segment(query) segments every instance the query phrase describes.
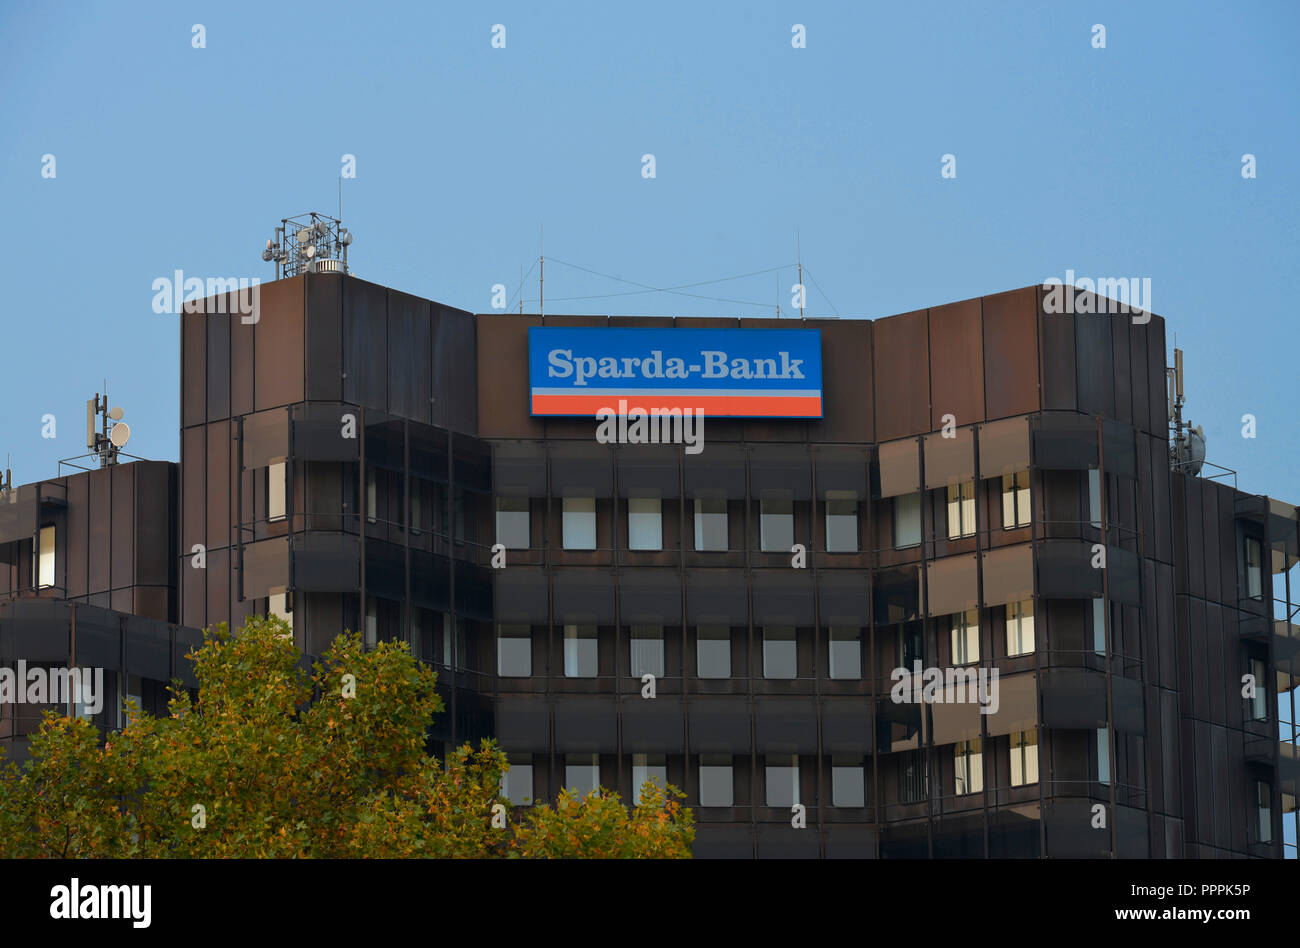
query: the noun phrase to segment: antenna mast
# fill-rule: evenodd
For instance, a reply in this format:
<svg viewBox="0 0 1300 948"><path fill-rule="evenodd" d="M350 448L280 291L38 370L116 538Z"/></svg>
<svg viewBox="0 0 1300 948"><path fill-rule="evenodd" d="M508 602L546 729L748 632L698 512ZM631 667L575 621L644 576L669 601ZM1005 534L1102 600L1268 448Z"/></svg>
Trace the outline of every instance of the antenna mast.
<svg viewBox="0 0 1300 948"><path fill-rule="evenodd" d="M797 231L797 252L798 274L798 280L800 303L800 319L804 320L804 299L806 292L803 285L802 276L801 253L801 241L798 228Z"/></svg>

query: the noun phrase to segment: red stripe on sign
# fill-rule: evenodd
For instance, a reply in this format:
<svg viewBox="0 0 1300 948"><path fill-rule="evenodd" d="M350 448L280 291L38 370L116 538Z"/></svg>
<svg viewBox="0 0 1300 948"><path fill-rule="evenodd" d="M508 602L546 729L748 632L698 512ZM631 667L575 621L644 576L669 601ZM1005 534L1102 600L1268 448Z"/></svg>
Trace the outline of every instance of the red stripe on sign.
<svg viewBox="0 0 1300 948"><path fill-rule="evenodd" d="M629 411L636 410L647 412L678 410L687 411L701 410L705 415L736 417L787 417L818 418L822 416L822 400L820 396L706 396L700 395L680 396L667 393L662 395L623 397ZM594 416L603 409L618 412L620 398L606 395L587 395L583 394L545 395L532 395L532 411L534 415Z"/></svg>

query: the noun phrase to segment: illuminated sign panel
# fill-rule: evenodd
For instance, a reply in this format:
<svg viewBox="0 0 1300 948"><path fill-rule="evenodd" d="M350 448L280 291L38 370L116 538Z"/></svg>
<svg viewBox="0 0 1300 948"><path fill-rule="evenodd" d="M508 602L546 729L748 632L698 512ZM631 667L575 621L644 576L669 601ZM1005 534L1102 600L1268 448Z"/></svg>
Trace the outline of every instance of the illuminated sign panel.
<svg viewBox="0 0 1300 948"><path fill-rule="evenodd" d="M821 339L817 329L723 329L573 328L530 327L529 342L531 414L535 416L594 416L604 408L618 412L619 400L625 400L629 411L697 410L716 417L822 418Z"/></svg>

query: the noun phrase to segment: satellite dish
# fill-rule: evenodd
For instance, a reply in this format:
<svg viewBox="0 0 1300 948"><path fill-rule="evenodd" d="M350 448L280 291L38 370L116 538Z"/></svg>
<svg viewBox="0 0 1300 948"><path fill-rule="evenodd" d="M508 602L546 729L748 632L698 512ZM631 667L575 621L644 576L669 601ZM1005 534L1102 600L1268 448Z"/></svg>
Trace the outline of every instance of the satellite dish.
<svg viewBox="0 0 1300 948"><path fill-rule="evenodd" d="M110 435L110 442L117 448L123 448L129 440L131 434L129 426L124 422L119 422L113 426Z"/></svg>
<svg viewBox="0 0 1300 948"><path fill-rule="evenodd" d="M303 227L296 232L296 239L301 244L307 243L311 236L311 228Z"/></svg>
<svg viewBox="0 0 1300 948"><path fill-rule="evenodd" d="M350 245L353 239L350 231L344 230L340 237L341 242L345 245Z"/></svg>
<svg viewBox="0 0 1300 948"><path fill-rule="evenodd" d="M323 220L317 222L315 226L318 233L324 235L328 233L329 226L327 222Z"/></svg>
<svg viewBox="0 0 1300 948"><path fill-rule="evenodd" d="M315 245L308 245L305 249L304 254L309 258L314 257L316 250Z"/></svg>
<svg viewBox="0 0 1300 948"><path fill-rule="evenodd" d="M122 407L114 407L108 412L108 416L112 421L117 421L121 420L124 414Z"/></svg>

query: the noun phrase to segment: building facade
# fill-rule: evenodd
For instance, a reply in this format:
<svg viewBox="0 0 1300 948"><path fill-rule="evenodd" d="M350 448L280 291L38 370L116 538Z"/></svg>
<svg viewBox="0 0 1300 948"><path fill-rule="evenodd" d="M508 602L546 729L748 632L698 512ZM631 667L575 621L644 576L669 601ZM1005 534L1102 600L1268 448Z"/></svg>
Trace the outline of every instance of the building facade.
<svg viewBox="0 0 1300 948"><path fill-rule="evenodd" d="M309 273L262 286L258 321L228 317L234 306L181 317L181 450L175 478L168 614L149 615L167 630L169 665L195 629L269 612L286 617L303 652L318 654L344 629L362 630L368 642L399 639L436 667L448 710L433 725L439 747L494 735L513 763L505 789L515 803L603 784L631 800L646 777L680 786L698 819L697 857L1294 857L1297 781L1295 703L1300 522L1295 507L1181 470L1170 461L1163 319L1050 313L1037 286L872 321L474 315L338 273ZM705 418L701 453L680 444L600 444L594 419L534 415L528 331L541 328L660 331L791 328L820 332L820 418ZM43 514L0 531L0 597L0 660L31 646L4 608L98 603L127 619L142 607L117 587L42 587ZM140 650L124 638L119 662Z"/></svg>

